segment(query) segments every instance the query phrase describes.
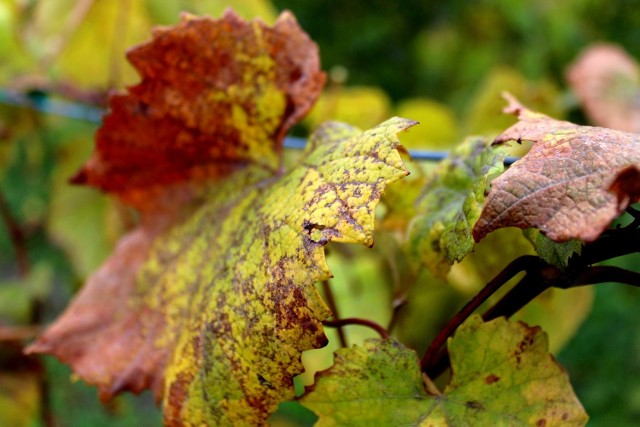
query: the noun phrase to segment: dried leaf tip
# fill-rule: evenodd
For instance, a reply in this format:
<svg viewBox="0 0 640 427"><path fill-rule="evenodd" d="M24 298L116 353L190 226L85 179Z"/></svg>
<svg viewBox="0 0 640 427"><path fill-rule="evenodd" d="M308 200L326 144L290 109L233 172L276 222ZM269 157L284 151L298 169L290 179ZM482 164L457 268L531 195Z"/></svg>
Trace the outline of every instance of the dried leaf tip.
<svg viewBox="0 0 640 427"><path fill-rule="evenodd" d="M289 10L285 10L280 13L280 14L277 19L275 24L277 25L277 24L286 22L290 23L297 24L297 19L294 14L290 11Z"/></svg>
<svg viewBox="0 0 640 427"><path fill-rule="evenodd" d="M507 91L502 91L501 96L509 103L502 111L506 114L516 115L519 119L523 113L529 110L521 104L517 98Z"/></svg>

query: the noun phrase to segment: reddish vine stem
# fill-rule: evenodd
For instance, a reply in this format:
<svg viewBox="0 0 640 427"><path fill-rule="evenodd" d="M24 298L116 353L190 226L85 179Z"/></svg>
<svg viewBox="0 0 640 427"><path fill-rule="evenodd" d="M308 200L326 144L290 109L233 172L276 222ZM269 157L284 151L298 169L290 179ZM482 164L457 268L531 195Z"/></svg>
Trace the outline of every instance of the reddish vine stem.
<svg viewBox="0 0 640 427"><path fill-rule="evenodd" d="M330 327L334 327L339 328L343 326L352 325L358 325L368 327L374 330L379 334L382 339L389 339L390 335L386 329L381 325L375 322L366 319L358 318L343 318L345 319L333 320L327 320L323 322L323 325Z"/></svg>
<svg viewBox="0 0 640 427"><path fill-rule="evenodd" d="M543 292L552 287L565 289L593 284L616 282L640 288L640 273L613 266L591 266L592 263L640 251L639 230L611 231L596 241L585 246L581 255L571 259L568 268L563 271L534 256L521 257L510 264L500 273L466 306L458 313L433 342L423 360L423 371L433 379L446 370L449 365L449 356L446 348L442 348L446 340L455 330L485 299L481 295L492 290L488 289L492 283L497 289L521 270L528 273L499 301L483 314L483 320L488 321L502 316L509 318Z"/></svg>
<svg viewBox="0 0 640 427"><path fill-rule="evenodd" d="M332 290L330 284L328 280L323 280L322 283L323 292L330 310L331 310L334 321L339 321L340 317ZM347 342L345 334L343 329L341 326L337 326L337 331L341 347L347 347Z"/></svg>
<svg viewBox="0 0 640 427"><path fill-rule="evenodd" d="M445 345L446 341L455 331L474 311L507 282L520 272L530 270L536 267L540 261L538 257L529 255L525 255L516 259L508 265L459 311L439 333L431 343L424 356L421 362L421 367L423 372L431 376L433 369L438 362L440 350Z"/></svg>

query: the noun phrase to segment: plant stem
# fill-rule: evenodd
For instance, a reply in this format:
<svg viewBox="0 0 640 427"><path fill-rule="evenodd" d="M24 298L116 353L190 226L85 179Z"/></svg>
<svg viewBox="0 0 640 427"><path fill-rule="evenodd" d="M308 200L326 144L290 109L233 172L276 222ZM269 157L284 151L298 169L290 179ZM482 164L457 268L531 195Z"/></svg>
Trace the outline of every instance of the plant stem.
<svg viewBox="0 0 640 427"><path fill-rule="evenodd" d="M613 266L594 266L587 268L570 283L558 284L555 287L566 289L580 286L603 283L612 282L624 284L636 287L640 287L640 273Z"/></svg>
<svg viewBox="0 0 640 427"><path fill-rule="evenodd" d="M579 268L624 255L640 252L640 229L631 230L624 228L622 229L614 229L608 230L595 241L584 246L580 256L571 258L568 269Z"/></svg>
<svg viewBox="0 0 640 427"><path fill-rule="evenodd" d="M10 208L2 192L0 192L0 214L10 237L15 253L18 269L21 277L25 278L28 274L30 269L27 249L25 232L22 227L15 218L11 212Z"/></svg>
<svg viewBox="0 0 640 427"><path fill-rule="evenodd" d="M465 320L481 305L492 295L506 283L516 275L523 271L529 271L539 267L540 258L530 255L526 255L518 258L510 263L458 312L440 332L431 343L424 356L421 362L421 370L432 378L436 377L433 371L434 367L438 364L440 349L445 345L446 341Z"/></svg>
<svg viewBox="0 0 640 427"><path fill-rule="evenodd" d="M340 317L332 290L328 280L324 280L322 283L323 292L330 310L332 311L333 322L340 322ZM343 328L341 326L337 326L337 331L341 347L347 347L347 343ZM330 327L325 320L324 324Z"/></svg>
<svg viewBox="0 0 640 427"><path fill-rule="evenodd" d="M323 325L330 327L335 327L339 328L343 326L350 325L356 325L365 326L375 330L383 339L389 339L390 337L389 333L384 327L377 323L366 319L356 318L344 318L346 319L333 320L329 321L327 320L323 322Z"/></svg>

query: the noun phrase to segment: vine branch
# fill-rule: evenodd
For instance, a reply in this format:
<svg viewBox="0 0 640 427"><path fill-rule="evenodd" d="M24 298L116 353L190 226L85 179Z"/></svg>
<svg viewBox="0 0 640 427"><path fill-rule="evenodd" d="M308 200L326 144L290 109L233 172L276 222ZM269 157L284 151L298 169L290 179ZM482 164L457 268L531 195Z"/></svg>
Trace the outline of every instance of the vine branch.
<svg viewBox="0 0 640 427"><path fill-rule="evenodd" d="M572 258L564 271L548 263L536 256L523 256L513 261L492 280L464 307L456 314L431 343L421 362L422 372L434 379L449 367L449 357L445 345L446 341L455 331L482 303L519 272L525 271L526 275L506 294L482 315L484 321L488 321L502 316L509 318L543 292L552 287L564 289L592 284L613 282L640 287L640 273L613 266L592 266L592 264L619 256L640 252L640 229L625 228L609 230L593 243L585 245L580 255ZM633 210L639 217L640 212Z"/></svg>
<svg viewBox="0 0 640 427"><path fill-rule="evenodd" d="M323 280L321 283L323 290L329 309L331 310L334 321L339 321L340 317L332 290L330 284L328 280ZM348 347L347 342L345 334L343 329L341 326L337 326L337 332L339 339L341 347Z"/></svg>
<svg viewBox="0 0 640 427"><path fill-rule="evenodd" d="M339 328L343 326L350 325L358 325L368 327L374 330L379 334L382 339L389 339L390 337L389 333L384 327L377 323L366 319L358 318L343 318L345 319L333 320L325 320L323 323L324 326L331 327L335 327Z"/></svg>
<svg viewBox="0 0 640 427"><path fill-rule="evenodd" d="M497 275L453 317L449 323L444 327L431 343L426 352L421 362L422 371L428 374L430 373L437 358L438 353L448 339L455 331L473 312L506 283L519 273L533 268L539 260L537 256L526 255L516 259L509 264Z"/></svg>

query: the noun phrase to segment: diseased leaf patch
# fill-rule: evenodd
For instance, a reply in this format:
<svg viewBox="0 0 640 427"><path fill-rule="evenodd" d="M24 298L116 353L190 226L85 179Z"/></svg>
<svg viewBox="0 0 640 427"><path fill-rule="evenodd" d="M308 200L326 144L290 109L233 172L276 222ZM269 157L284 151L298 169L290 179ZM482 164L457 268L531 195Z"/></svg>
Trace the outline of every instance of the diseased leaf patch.
<svg viewBox="0 0 640 427"><path fill-rule="evenodd" d="M424 263L436 277L444 279L453 263L461 261L473 248L474 242L471 231L479 217L491 179L503 172L503 162L505 155L502 150L490 147L485 140L478 138L471 138L453 151L450 157L440 163L429 179L416 203L416 214L409 227L408 238L409 253L420 264Z"/></svg>
<svg viewBox="0 0 640 427"><path fill-rule="evenodd" d="M536 227L550 239L560 242L575 239L587 242L594 241L629 204L640 200L634 173L640 165L640 135L598 127L580 126L568 122L558 121L541 114L529 111L514 99L510 99L510 104L505 111L518 115L519 122L497 137L494 143L499 144L509 141L531 140L535 143L530 152L492 183L492 188L480 217L473 230L473 237L478 241L495 229L511 226L522 228Z"/></svg>
<svg viewBox="0 0 640 427"><path fill-rule="evenodd" d="M531 328L520 322L509 322L502 318L484 324L479 316L473 316L462 325L447 345L451 356L452 378L443 393L426 391L415 353L396 341L368 340L364 346L338 350L334 367L317 375L315 385L301 398L301 403L320 415L317 426L417 425L424 426L442 426L495 425L582 426L587 422L587 417L569 384L567 375L548 352L546 335L538 328Z"/></svg>
<svg viewBox="0 0 640 427"><path fill-rule="evenodd" d="M321 322L330 315L313 284L331 276L325 261L323 247L329 240L373 245L373 211L386 184L404 177L407 172L396 150L398 133L415 123L404 119L393 119L365 133L345 125L330 123L320 128L311 138L307 152L300 165L281 177L272 177L259 166L251 166L224 179L207 194L207 201L185 223L155 237L153 227L145 224L125 238L109 261L95 274L66 313L31 347L31 351L51 353L73 366L76 373L89 382L98 385L105 398L123 389L139 390L151 386L159 397L164 396L164 413L166 425L218 425L239 422L255 425L262 424L280 401L293 398L292 377L304 371L299 358L303 351L326 344Z"/></svg>

